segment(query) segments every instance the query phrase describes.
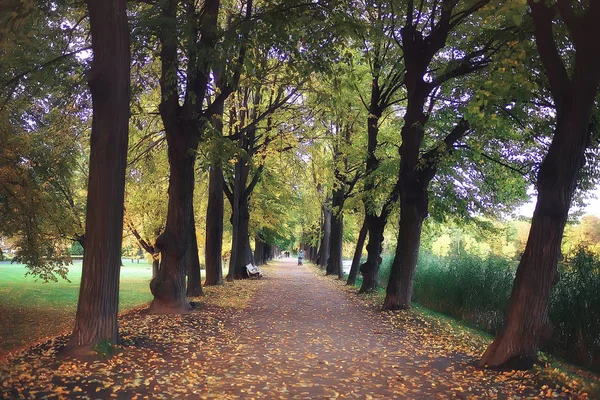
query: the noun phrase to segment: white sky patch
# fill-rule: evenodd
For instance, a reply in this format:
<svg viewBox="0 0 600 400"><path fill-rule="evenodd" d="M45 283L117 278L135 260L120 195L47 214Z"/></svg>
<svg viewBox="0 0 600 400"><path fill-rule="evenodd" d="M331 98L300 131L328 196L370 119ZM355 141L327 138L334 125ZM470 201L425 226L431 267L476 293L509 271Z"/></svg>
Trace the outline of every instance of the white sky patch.
<svg viewBox="0 0 600 400"><path fill-rule="evenodd" d="M583 210L585 215L592 215L600 217L600 185L593 190L588 193L588 197L584 201L587 205ZM527 192L531 195L530 201L519 208L516 212L516 214L522 216L531 218L533 215L537 200L537 196L533 189L531 189ZM575 210L572 206L571 211Z"/></svg>

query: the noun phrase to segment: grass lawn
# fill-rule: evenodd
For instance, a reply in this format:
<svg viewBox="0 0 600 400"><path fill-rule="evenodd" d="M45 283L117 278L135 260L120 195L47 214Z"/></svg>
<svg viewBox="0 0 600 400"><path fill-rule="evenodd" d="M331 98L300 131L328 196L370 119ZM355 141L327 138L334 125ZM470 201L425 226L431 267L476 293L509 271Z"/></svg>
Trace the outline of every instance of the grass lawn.
<svg viewBox="0 0 600 400"><path fill-rule="evenodd" d="M31 276L25 276L27 269L23 264L11 264L7 262L0 262L0 315L2 315L2 324L0 324L0 357L8 351L29 345L39 341L44 338L56 335L73 327L78 298L82 263L78 262L70 267L68 276L71 282L64 281L44 283ZM128 260L123 260L124 265L121 269L121 274L119 310L123 311L148 302L153 299L148 285L151 278L151 265L147 263L133 263Z"/></svg>

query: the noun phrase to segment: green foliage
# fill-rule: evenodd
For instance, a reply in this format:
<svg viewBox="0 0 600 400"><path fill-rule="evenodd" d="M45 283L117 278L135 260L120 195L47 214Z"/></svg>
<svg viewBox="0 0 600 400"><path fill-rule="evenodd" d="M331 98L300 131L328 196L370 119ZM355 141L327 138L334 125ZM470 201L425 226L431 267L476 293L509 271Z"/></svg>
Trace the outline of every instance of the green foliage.
<svg viewBox="0 0 600 400"><path fill-rule="evenodd" d="M15 28L0 32L0 57L3 61L0 67L0 153L0 233L15 240L14 246L17 251L15 261L28 264L29 273L46 280L55 280L59 277L66 278L66 266L69 261L68 246L70 239L83 232L82 224L84 188L86 175L84 142L90 115L89 100L83 72L85 61L77 59L74 55L86 46L86 25L83 6L61 1L53 3L41 3L33 9L30 2L15 2L15 11L7 21Z"/></svg>
<svg viewBox="0 0 600 400"><path fill-rule="evenodd" d="M502 257L491 255L484 258L464 253L452 256L447 258L436 256L428 252L421 252L415 278L413 300L429 308L466 321L489 332L495 332L502 325L510 294L514 277L514 262Z"/></svg>
<svg viewBox="0 0 600 400"><path fill-rule="evenodd" d="M82 256L84 252L84 250L80 243L78 241L74 241L71 246L69 252L70 255L73 256Z"/></svg>
<svg viewBox="0 0 600 400"><path fill-rule="evenodd" d="M493 255L482 257L464 253L447 257L437 256L427 251L421 251L414 283L413 301L431 309L464 321L471 325L493 334L502 327L514 278L517 263L504 257ZM553 291L549 307L549 316L555 327L548 349L554 353L582 365L596 369L600 367L600 259L584 248L580 248L559 265L560 279ZM385 283L392 257L388 255L383 258L380 275L381 282Z"/></svg>
<svg viewBox="0 0 600 400"><path fill-rule="evenodd" d="M552 293L550 304L550 318L556 327L549 347L552 351L568 359L593 368L600 371L600 258L584 247L580 247L573 252L559 268L560 278Z"/></svg>

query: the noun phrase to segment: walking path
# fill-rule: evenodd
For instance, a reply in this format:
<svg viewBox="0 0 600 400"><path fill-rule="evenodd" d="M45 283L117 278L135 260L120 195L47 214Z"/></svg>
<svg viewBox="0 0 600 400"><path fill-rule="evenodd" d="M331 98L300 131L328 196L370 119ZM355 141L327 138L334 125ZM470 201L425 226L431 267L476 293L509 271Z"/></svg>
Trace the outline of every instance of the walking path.
<svg viewBox="0 0 600 400"><path fill-rule="evenodd" d="M35 348L0 370L3 397L98 398L166 398L320 399L331 398L439 399L454 398L517 398L541 396L578 398L571 388L559 388L540 381L539 374L528 372L497 372L475 368L472 364L480 352L468 337L457 337L456 332L440 332L438 327L410 312L382 313L367 304L341 283L287 259L266 268L264 280L239 283L223 290L236 290L240 298L254 291L246 308L202 302L193 313L183 316L148 316L142 311L124 317L120 327L124 343L122 352L105 361L83 363L55 360L56 350L66 338Z"/></svg>

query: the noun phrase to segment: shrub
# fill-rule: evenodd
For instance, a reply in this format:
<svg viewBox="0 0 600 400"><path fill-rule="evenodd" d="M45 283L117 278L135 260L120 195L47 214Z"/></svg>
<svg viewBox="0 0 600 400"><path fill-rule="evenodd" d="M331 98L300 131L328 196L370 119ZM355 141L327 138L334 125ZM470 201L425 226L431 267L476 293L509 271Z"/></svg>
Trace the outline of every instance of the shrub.
<svg viewBox="0 0 600 400"><path fill-rule="evenodd" d="M485 258L467 254L455 255L451 257L440 257L424 250L420 254L414 284L413 301L436 311L449 315L490 333L495 334L502 326L507 309L515 272L518 262L492 255ZM581 248L559 265L560 279L552 293L549 306L549 315L556 329L547 350L579 364L600 370L600 259L587 249ZM381 277L388 276L393 257L384 257L381 270Z"/></svg>
<svg viewBox="0 0 600 400"><path fill-rule="evenodd" d="M465 254L455 255L449 258L438 257L428 252L421 252L415 277L413 300L427 307L465 321L491 333L495 333L501 326L507 306L514 277L514 269L510 260L497 256L490 255L486 258Z"/></svg>
<svg viewBox="0 0 600 400"><path fill-rule="evenodd" d="M560 279L552 293L549 311L550 317L556 327L548 348L555 353L580 364L600 370L600 259L587 249L582 247L578 249L559 266Z"/></svg>

